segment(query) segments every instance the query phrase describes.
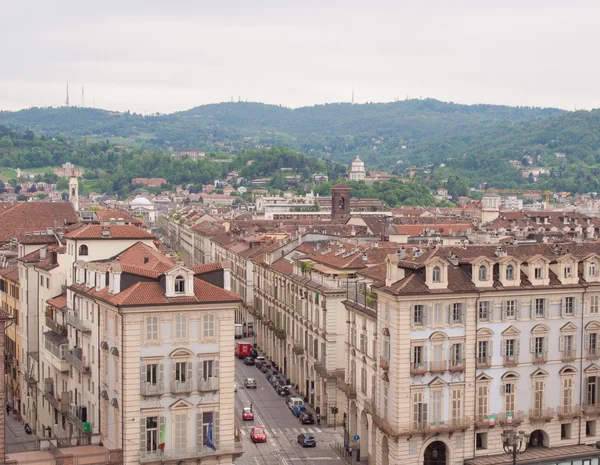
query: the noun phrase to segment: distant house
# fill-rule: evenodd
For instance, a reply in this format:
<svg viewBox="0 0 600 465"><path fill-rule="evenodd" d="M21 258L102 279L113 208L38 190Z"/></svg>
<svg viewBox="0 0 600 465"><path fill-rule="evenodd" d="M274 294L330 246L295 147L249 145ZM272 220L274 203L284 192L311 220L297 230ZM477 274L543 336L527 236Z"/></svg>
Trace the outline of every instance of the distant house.
<svg viewBox="0 0 600 465"><path fill-rule="evenodd" d="M131 182L132 185L142 184L143 185L151 187L159 187L167 184L167 180L163 178L133 178Z"/></svg>
<svg viewBox="0 0 600 465"><path fill-rule="evenodd" d="M68 162L63 164L61 168L53 168L53 173L60 177L71 177L73 174L76 177L80 177L84 174L84 169L75 167L72 163Z"/></svg>

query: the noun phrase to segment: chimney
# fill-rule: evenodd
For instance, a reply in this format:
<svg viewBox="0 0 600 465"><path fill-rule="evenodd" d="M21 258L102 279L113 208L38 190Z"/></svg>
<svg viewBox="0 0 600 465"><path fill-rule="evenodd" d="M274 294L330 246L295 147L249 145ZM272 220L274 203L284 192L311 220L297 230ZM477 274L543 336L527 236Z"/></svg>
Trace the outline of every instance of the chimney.
<svg viewBox="0 0 600 465"><path fill-rule="evenodd" d="M46 247L42 247L44 248L41 248L39 253L40 257L40 260L45 260L47 256L47 251Z"/></svg>
<svg viewBox="0 0 600 465"><path fill-rule="evenodd" d="M387 263L386 280L386 286L391 286L395 282L399 280L404 278L404 270L398 267L399 258L397 254L392 254L387 256L386 263Z"/></svg>

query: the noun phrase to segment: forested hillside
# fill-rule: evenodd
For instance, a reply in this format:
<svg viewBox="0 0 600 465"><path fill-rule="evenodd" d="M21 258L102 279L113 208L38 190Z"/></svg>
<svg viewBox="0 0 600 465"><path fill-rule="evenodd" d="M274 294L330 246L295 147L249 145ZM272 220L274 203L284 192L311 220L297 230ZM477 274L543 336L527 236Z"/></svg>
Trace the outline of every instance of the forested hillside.
<svg viewBox="0 0 600 465"><path fill-rule="evenodd" d="M415 173L417 177L426 177L431 187L441 186L449 176L457 175L471 187L486 181L490 186L564 190L575 192L600 191L600 186L596 180L600 174L600 110L569 112L554 109L481 105L461 105L428 99L389 103L353 105L346 103L291 109L279 106L242 102L207 105L172 114L147 116L84 108L61 108L31 109L18 112L0 112L0 123L21 131L31 129L37 133L80 140L87 135L90 141L105 139L151 151L192 149L240 154L249 149L284 146L324 161L336 161L346 165L359 154L370 170L383 169L405 176L407 167L416 166L427 169ZM523 170L541 170L549 172L536 177Z"/></svg>

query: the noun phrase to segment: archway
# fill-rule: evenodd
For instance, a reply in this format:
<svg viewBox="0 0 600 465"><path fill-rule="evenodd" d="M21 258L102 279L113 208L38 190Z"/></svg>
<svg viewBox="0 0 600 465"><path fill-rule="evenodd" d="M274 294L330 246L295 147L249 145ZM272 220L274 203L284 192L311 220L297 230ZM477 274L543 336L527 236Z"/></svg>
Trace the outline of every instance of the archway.
<svg viewBox="0 0 600 465"><path fill-rule="evenodd" d="M376 458L376 454L377 454L376 450L377 438L377 428L373 427L371 429L371 437L370 442L371 450L368 452L370 453L369 460L369 465L375 465L377 461Z"/></svg>
<svg viewBox="0 0 600 465"><path fill-rule="evenodd" d="M424 465L446 465L447 461L447 451L445 443L438 441L434 441L428 445L424 453Z"/></svg>
<svg viewBox="0 0 600 465"><path fill-rule="evenodd" d="M543 430L538 429L533 431L530 435L528 447L548 447L548 443L547 436Z"/></svg>
<svg viewBox="0 0 600 465"><path fill-rule="evenodd" d="M381 465L389 465L389 448L387 436L384 435L382 439L382 443L381 452L382 456L381 461Z"/></svg>
<svg viewBox="0 0 600 465"><path fill-rule="evenodd" d="M355 402L350 402L350 408L348 426L349 444L353 445L355 449L358 445L354 439L357 434L357 425L358 419L357 408Z"/></svg>
<svg viewBox="0 0 600 465"><path fill-rule="evenodd" d="M370 460L370 444L368 426L368 420L366 410L362 410L360 417L360 426L358 434L360 438L358 446L360 450L360 460Z"/></svg>

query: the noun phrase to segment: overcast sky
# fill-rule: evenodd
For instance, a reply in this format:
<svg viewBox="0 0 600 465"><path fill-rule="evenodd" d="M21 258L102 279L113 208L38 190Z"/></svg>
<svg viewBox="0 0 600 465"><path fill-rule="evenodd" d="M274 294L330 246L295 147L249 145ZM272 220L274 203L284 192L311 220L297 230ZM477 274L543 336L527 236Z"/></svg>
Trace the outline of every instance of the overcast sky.
<svg viewBox="0 0 600 465"><path fill-rule="evenodd" d="M13 110L35 106L64 106L66 82L69 82L71 104L81 105L81 87L84 82L86 106L142 112L171 112L209 103L241 99L294 107L351 100L353 87L356 102L387 101L409 97L429 97L461 103L485 103L587 109L600 107L600 64L597 47L600 42L600 1L509 0L495 3L489 0L406 1L354 0L220 0L105 0L99 1L23 0L2 2L0 17L0 109Z"/></svg>

